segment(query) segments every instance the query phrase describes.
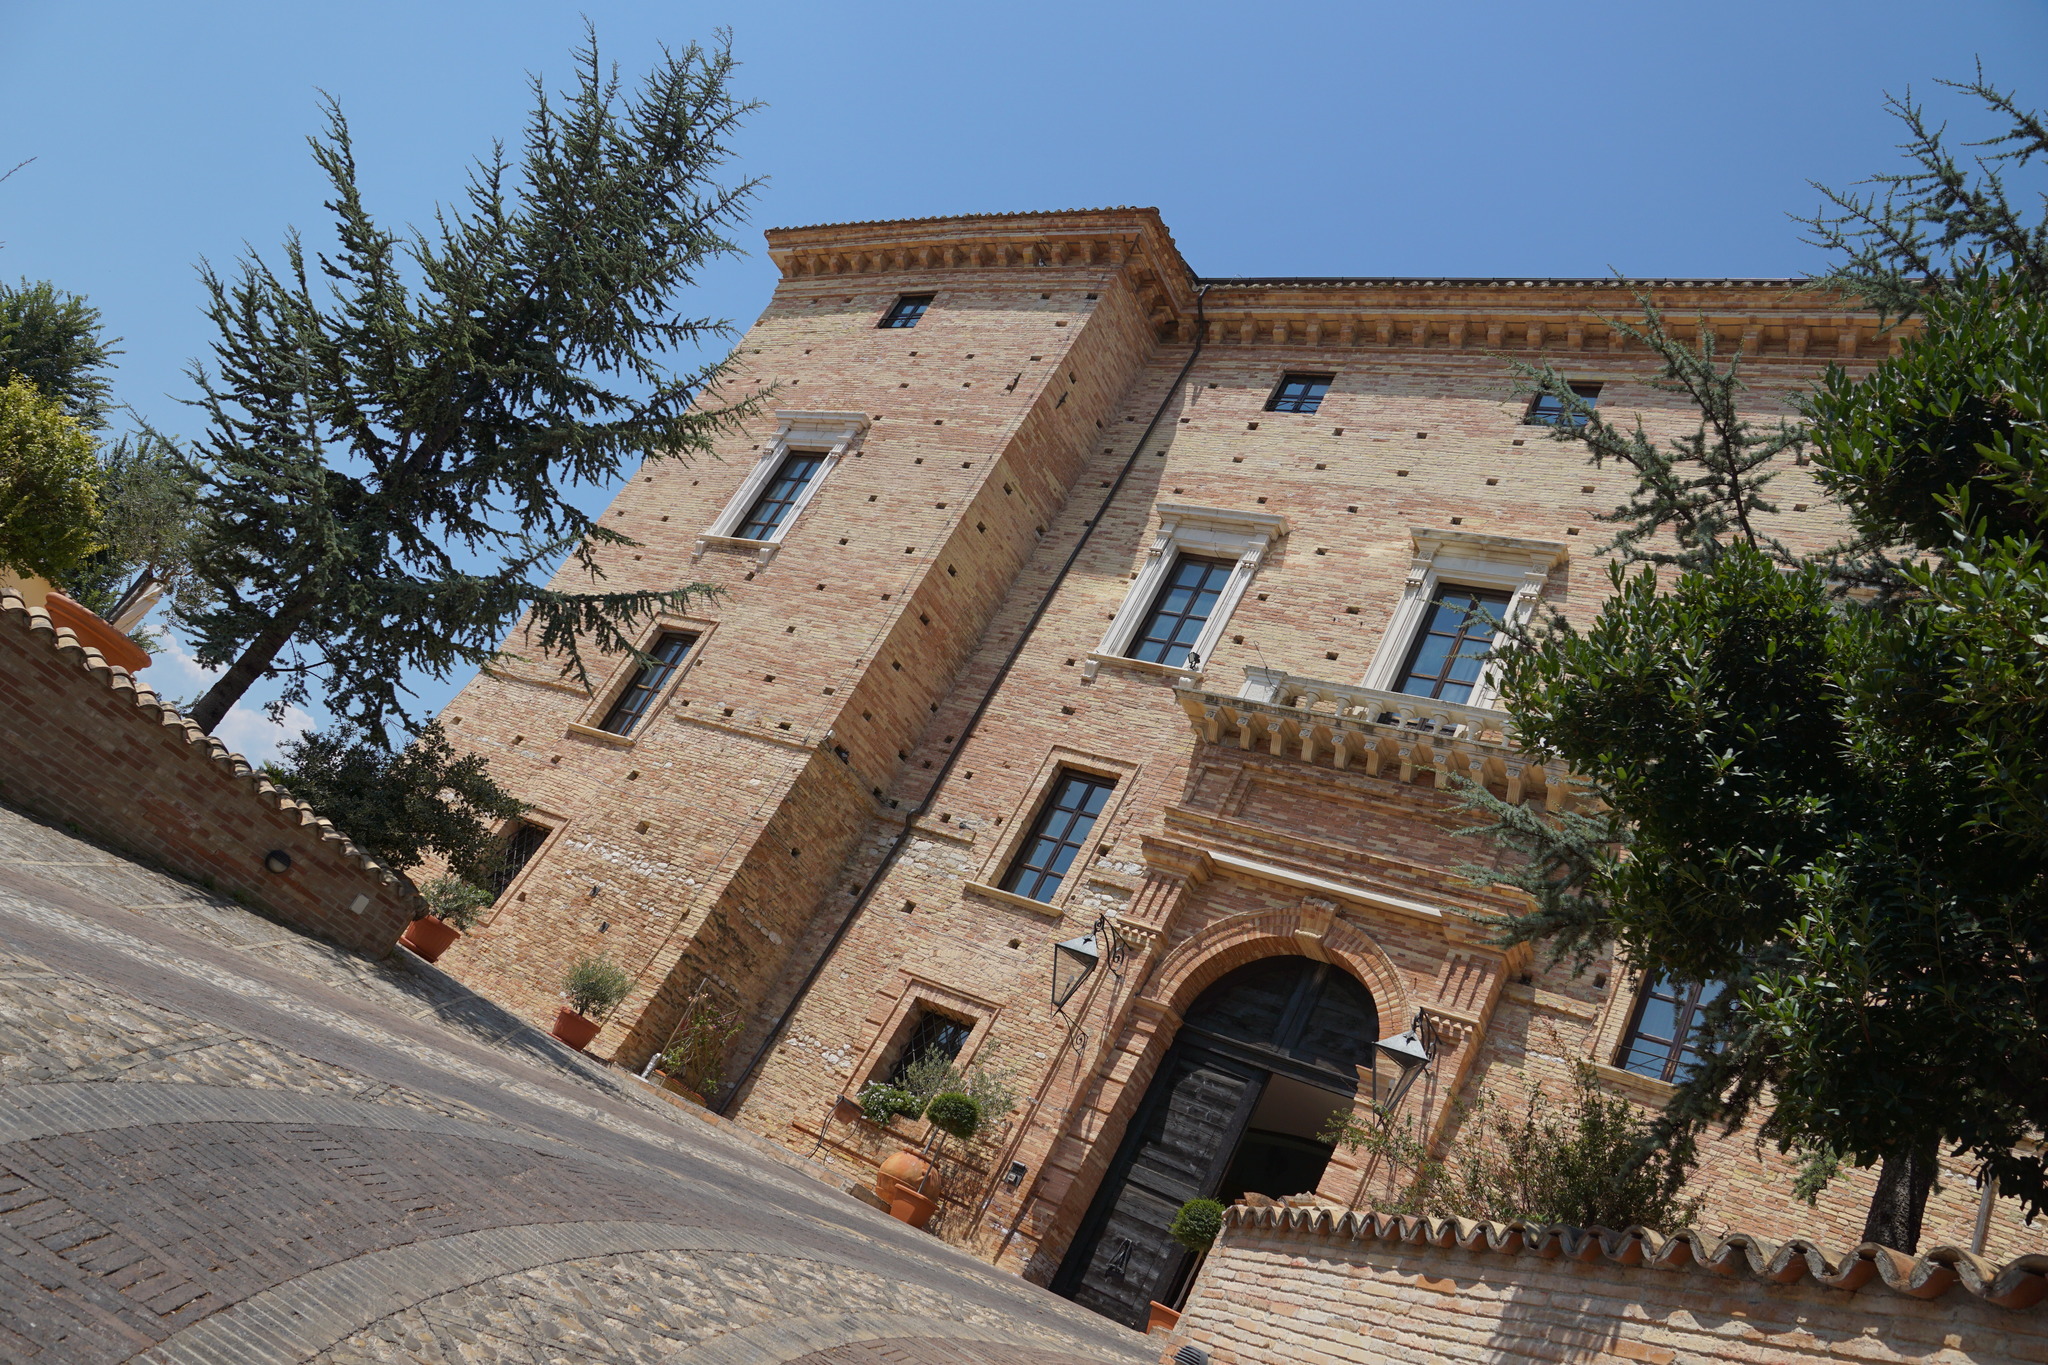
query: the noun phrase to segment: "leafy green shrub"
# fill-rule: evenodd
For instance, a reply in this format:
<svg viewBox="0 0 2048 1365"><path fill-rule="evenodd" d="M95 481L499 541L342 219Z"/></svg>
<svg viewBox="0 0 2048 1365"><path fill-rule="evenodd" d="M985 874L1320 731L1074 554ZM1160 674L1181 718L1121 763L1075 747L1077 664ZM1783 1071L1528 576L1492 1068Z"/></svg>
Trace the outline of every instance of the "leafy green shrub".
<svg viewBox="0 0 2048 1365"><path fill-rule="evenodd" d="M1178 1209L1168 1229L1169 1236L1189 1251L1201 1254L1209 1249L1220 1231L1224 1209L1222 1204L1215 1200L1203 1198L1187 1201Z"/></svg>
<svg viewBox="0 0 2048 1365"><path fill-rule="evenodd" d="M924 1102L911 1091L903 1087L880 1082L869 1082L856 1097L865 1117L876 1124L886 1126L893 1116L900 1114L914 1119L923 1112Z"/></svg>
<svg viewBox="0 0 2048 1365"><path fill-rule="evenodd" d="M468 931L480 922L484 911L495 899L491 893L473 883L452 875L444 875L427 883L420 892L428 913L459 930Z"/></svg>
<svg viewBox="0 0 2048 1365"><path fill-rule="evenodd" d="M941 1131L964 1142L972 1139L980 1127L982 1116L981 1105L970 1095L958 1092L946 1092L936 1095L926 1106L925 1117Z"/></svg>
<svg viewBox="0 0 2048 1365"><path fill-rule="evenodd" d="M100 514L99 469L93 437L53 399L43 396L23 378L0 383L0 567L47 578L62 578L97 548Z"/></svg>
<svg viewBox="0 0 2048 1365"><path fill-rule="evenodd" d="M632 989L632 980L622 968L603 955L586 955L575 962L563 978L563 992L574 1011L587 1017L596 1018L617 1006Z"/></svg>

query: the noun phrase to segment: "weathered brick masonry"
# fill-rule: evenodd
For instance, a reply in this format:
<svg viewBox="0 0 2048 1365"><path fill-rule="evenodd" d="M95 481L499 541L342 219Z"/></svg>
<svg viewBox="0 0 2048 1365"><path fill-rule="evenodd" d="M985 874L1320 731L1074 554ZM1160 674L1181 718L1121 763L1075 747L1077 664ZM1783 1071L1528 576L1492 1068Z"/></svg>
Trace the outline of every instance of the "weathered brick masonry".
<svg viewBox="0 0 2048 1365"><path fill-rule="evenodd" d="M231 895L291 925L343 945L379 954L389 951L419 907L411 884L378 865L306 806L290 798L138 682L11 590L0 592L0 777L0 797L156 866ZM289 856L289 868L279 873L265 866L273 850Z"/></svg>
<svg viewBox="0 0 2048 1365"><path fill-rule="evenodd" d="M1338 1209L1233 1209L1177 1328L1162 1345L1163 1363L1189 1343L1208 1352L1215 1365L1278 1365L1309 1361L1367 1365L1504 1360L1791 1365L1812 1361L2020 1362L2048 1360L2048 1316L2036 1307L2048 1282L2048 1258L2032 1254L2004 1264L1945 1248L1915 1258L1867 1247L1838 1258L1816 1245L1741 1235L1726 1239L1362 1217Z"/></svg>
<svg viewBox="0 0 2048 1365"><path fill-rule="evenodd" d="M1584 621L1607 589L1597 513L1623 500L1629 483L1528 424L1505 358L1548 359L1660 437L1697 425L1652 358L1598 321L1634 309L1629 287L1602 280L1198 280L1150 209L846 224L769 233L782 280L737 350L739 391L775 385L768 415L703 462L649 461L605 515L644 544L606 559L610 584L657 588L708 578L724 593L666 627L696 634L687 663L626 741L596 729L631 670L618 660L586 692L541 658L510 658L466 687L444 716L551 831L484 926L443 962L536 1020L552 1015L562 969L581 952L609 952L639 983L594 1047L637 1066L669 1036L681 996L705 983L749 1013L734 1066L773 1044L729 1112L754 1129L861 1169L918 1131L824 1123L834 1097L889 1072L922 1011L971 1025L960 1059L1018 1066L1024 1104L950 1171L938 1230L1042 1281L1060 1264L1190 1003L1230 968L1278 953L1335 963L1371 991L1383 1036L1427 1013L1444 1049L1404 1109L1433 1140L1457 1141L1453 1101L1489 1091L1510 1106L1586 1059L1622 1092L1655 1104L1666 1088L1615 1066L1642 982L1612 962L1578 975L1496 949L1466 915L1516 907L1454 874L1482 850L1460 838L1438 774L1475 775L1510 800L1562 801L1565 782L1519 756L1483 702L1432 727L1380 722L1433 583L1476 583ZM1894 344L1875 320L1779 281L1647 281L1678 331L1742 349L1756 415L1768 419L1828 362L1867 368ZM1739 1135L1716 1144L1702 1178L1710 1225L1854 1242L1870 1177L1852 1172L1812 1210L1791 1206L1788 1164ZM1159 568L1186 550L1235 562L1203 658L1170 668L1133 661L1120 634L1148 609ZM996 889L1063 767L1115 781L1086 850L1045 904ZM782 449L830 449L832 462L771 543L733 538L733 510ZM1049 951L1114 909L1131 953L1058 1016L1048 1001ZM1798 549L1830 543L1840 527L1800 467L1781 472L1770 531ZM1964 1173L1950 1172L1929 1209L1929 1241L1967 1243L1977 1200ZM1314 413L1266 410L1287 373L1334 377ZM1358 1165L1339 1152L1319 1191L1340 1204L1374 1196ZM1993 1255L2041 1247L2007 1202L1992 1221ZM933 296L915 328L876 326L901 296Z"/></svg>

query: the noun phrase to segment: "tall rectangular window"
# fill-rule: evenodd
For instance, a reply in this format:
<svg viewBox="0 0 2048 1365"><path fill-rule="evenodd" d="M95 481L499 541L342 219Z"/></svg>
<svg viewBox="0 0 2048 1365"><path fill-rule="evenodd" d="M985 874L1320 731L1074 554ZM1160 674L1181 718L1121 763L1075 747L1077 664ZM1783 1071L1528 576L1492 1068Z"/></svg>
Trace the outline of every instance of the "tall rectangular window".
<svg viewBox="0 0 2048 1365"><path fill-rule="evenodd" d="M1266 406L1267 411L1313 414L1318 411L1320 403L1333 383L1335 376L1328 374L1302 374L1288 373L1272 393Z"/></svg>
<svg viewBox="0 0 2048 1365"><path fill-rule="evenodd" d="M496 895L502 895L504 891L542 846L550 832L546 827L518 820L510 828L497 866L486 880L488 889Z"/></svg>
<svg viewBox="0 0 2048 1365"><path fill-rule="evenodd" d="M1703 1012L1723 991L1723 982L1690 984L1661 979L1645 987L1623 1050L1622 1066L1631 1072L1674 1083L1683 1080L1699 1063L1698 1037Z"/></svg>
<svg viewBox="0 0 2048 1365"><path fill-rule="evenodd" d="M1567 414L1562 400L1556 395L1546 392L1535 395L1524 417L1524 424L1559 425L1568 422L1575 427L1585 425L1586 415L1576 412ZM1569 386L1573 394L1588 406L1595 406L1602 387L1600 383L1574 382Z"/></svg>
<svg viewBox="0 0 2048 1365"><path fill-rule="evenodd" d="M737 539L767 540L772 538L828 457L822 451L791 451L785 458L736 531Z"/></svg>
<svg viewBox="0 0 2048 1365"><path fill-rule="evenodd" d="M662 634L650 650L651 662L639 665L606 714L599 728L623 736L630 735L672 678L696 637L690 634L667 632Z"/></svg>
<svg viewBox="0 0 2048 1365"><path fill-rule="evenodd" d="M938 1057L950 1062L957 1058L964 1044L973 1031L971 1024L920 1007L919 1016L886 1079L886 1084L901 1085L914 1065L930 1057Z"/></svg>
<svg viewBox="0 0 2048 1365"><path fill-rule="evenodd" d="M1238 561L1183 555L1175 564L1144 619L1133 636L1126 655L1137 660L1177 667L1186 663Z"/></svg>
<svg viewBox="0 0 2048 1365"><path fill-rule="evenodd" d="M935 298L932 294L900 296L877 323L878 328L914 328Z"/></svg>
<svg viewBox="0 0 2048 1365"><path fill-rule="evenodd" d="M1083 850L1115 784L1114 780L1093 774L1062 769L1056 778L1052 791L1001 884L1002 889L1042 902L1050 902L1077 855Z"/></svg>
<svg viewBox="0 0 2048 1365"><path fill-rule="evenodd" d="M1507 594L1440 584L1427 608L1423 623L1394 689L1404 694L1463 704L1468 701L1480 676L1495 633L1505 617L1509 599Z"/></svg>

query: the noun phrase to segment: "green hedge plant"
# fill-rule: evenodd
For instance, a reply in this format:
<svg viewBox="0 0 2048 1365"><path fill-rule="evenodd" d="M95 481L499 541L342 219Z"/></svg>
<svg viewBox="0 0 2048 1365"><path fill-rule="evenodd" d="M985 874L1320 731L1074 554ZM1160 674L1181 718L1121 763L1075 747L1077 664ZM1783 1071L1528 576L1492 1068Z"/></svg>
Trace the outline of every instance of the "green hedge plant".
<svg viewBox="0 0 2048 1365"><path fill-rule="evenodd" d="M1224 1209L1221 1203L1213 1199L1202 1198L1188 1201L1178 1209L1168 1229L1169 1236L1189 1251L1199 1254L1207 1252L1220 1232Z"/></svg>

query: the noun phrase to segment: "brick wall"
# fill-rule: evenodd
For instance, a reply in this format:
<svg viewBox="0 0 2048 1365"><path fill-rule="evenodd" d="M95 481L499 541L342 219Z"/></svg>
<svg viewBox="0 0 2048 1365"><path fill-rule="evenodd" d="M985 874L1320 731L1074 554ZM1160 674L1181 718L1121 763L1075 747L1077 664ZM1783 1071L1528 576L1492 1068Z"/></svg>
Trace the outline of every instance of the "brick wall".
<svg viewBox="0 0 2048 1365"><path fill-rule="evenodd" d="M12 591L0 591L0 798L133 856L269 913L287 925L375 955L389 951L419 906L410 883L374 862L304 805L279 792L244 760L160 701L150 689L105 660ZM289 855L291 867L281 874L266 869L265 859L273 849Z"/></svg>
<svg viewBox="0 0 2048 1365"><path fill-rule="evenodd" d="M1531 1360L1669 1365L1707 1361L1784 1365L1813 1361L2011 1362L2048 1360L2048 1313L2037 1306L2048 1283L2048 1257L2033 1255L2002 1265L1948 1249L1915 1259L1870 1246L1837 1258L1807 1242L1623 1234L1350 1215L1327 1209L1251 1209L1236 1205L1200 1273L1181 1320L1161 1346L1163 1363L1188 1344L1207 1352L1214 1365L1378 1364Z"/></svg>

